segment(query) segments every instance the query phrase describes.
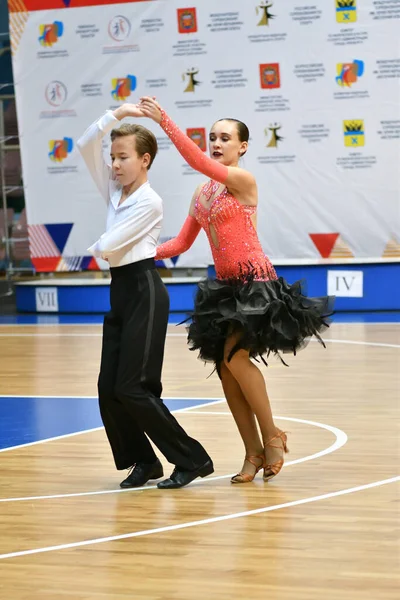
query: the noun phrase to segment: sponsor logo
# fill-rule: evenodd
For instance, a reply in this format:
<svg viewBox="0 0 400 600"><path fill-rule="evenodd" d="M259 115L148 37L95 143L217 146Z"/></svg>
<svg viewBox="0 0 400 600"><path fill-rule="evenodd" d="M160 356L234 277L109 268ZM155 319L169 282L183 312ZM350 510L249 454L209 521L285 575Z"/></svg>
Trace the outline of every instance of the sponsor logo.
<svg viewBox="0 0 400 600"><path fill-rule="evenodd" d="M54 107L58 107L62 105L66 101L68 94L66 86L61 82L56 80L49 83L46 88L45 92L45 96L46 100L50 105Z"/></svg>
<svg viewBox="0 0 400 600"><path fill-rule="evenodd" d="M278 148L279 144L285 139L277 132L281 130L282 126L278 123L274 123L264 130L265 134L268 139L267 148Z"/></svg>
<svg viewBox="0 0 400 600"><path fill-rule="evenodd" d="M187 85L184 91L185 92L194 92L196 87L201 83L196 79L196 75L198 75L199 71L198 69L192 68L186 71L182 76L183 81L187 81Z"/></svg>
<svg viewBox="0 0 400 600"><path fill-rule="evenodd" d="M191 140L195 142L198 147L204 152L206 152L207 148L206 137L206 132L205 128L190 128L186 130L187 135Z"/></svg>
<svg viewBox="0 0 400 600"><path fill-rule="evenodd" d="M352 23L357 21L357 7L356 0L335 0L336 10L336 19L338 23Z"/></svg>
<svg viewBox="0 0 400 600"><path fill-rule="evenodd" d="M362 76L364 72L364 62L359 60L355 60L351 63L341 63L337 64L337 72L336 81L339 86L344 87L350 87L357 82L358 78Z"/></svg>
<svg viewBox="0 0 400 600"><path fill-rule="evenodd" d="M128 38L131 31L131 24L129 20L125 17L121 15L117 15L110 20L108 27L108 31L109 35L113 40L117 42L121 42Z"/></svg>
<svg viewBox="0 0 400 600"><path fill-rule="evenodd" d="M41 45L45 47L50 47L57 43L59 39L63 34L64 28L63 23L59 21L55 21L54 23L50 24L43 24L39 26L39 31L40 35L38 39Z"/></svg>
<svg viewBox="0 0 400 600"><path fill-rule="evenodd" d="M73 139L65 137L64 139L60 140L49 140L49 147L50 151L49 151L48 155L51 160L55 162L61 162L67 158L68 154L70 154L73 148Z"/></svg>
<svg viewBox="0 0 400 600"><path fill-rule="evenodd" d="M268 64L260 64L260 83L262 89L273 89L280 88L280 72L279 63L272 63Z"/></svg>
<svg viewBox="0 0 400 600"><path fill-rule="evenodd" d="M178 24L178 29L179 33L194 33L198 31L197 24L197 19L196 8L184 8L177 10Z"/></svg>
<svg viewBox="0 0 400 600"><path fill-rule="evenodd" d="M275 18L275 15L271 14L268 10L273 7L273 3L266 0L262 0L260 4L256 8L256 12L259 17L261 13L261 18L257 25L260 26L269 26L271 19Z"/></svg>
<svg viewBox="0 0 400 600"><path fill-rule="evenodd" d="M127 99L136 88L137 84L137 80L135 76L131 75L128 75L124 78L116 78L112 79L112 89L111 94L114 99L119 101L123 101Z"/></svg>
<svg viewBox="0 0 400 600"><path fill-rule="evenodd" d="M344 120L343 123L344 139L346 147L361 147L365 145L365 141L364 120Z"/></svg>

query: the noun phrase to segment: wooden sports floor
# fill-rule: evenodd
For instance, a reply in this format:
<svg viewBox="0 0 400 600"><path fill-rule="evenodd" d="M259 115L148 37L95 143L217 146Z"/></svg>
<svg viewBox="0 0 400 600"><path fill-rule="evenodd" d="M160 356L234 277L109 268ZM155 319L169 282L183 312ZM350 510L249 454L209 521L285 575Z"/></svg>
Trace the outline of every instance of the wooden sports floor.
<svg viewBox="0 0 400 600"><path fill-rule="evenodd" d="M278 425L289 433L290 454L280 475L266 485L260 476L251 484L232 486L228 478L242 466L243 450L216 377L187 349L184 328L170 326L164 368L164 396L187 432L201 440L215 461L215 475L180 490L160 491L152 483L138 490L121 491L118 484L127 474L115 470L97 409L96 384L102 331L99 324L59 325L0 325L0 540L0 600L215 600L397 600L400 596L400 497L399 492L400 324L396 323L334 324L325 336L327 349L313 342L285 367L274 359L263 369ZM173 468L164 463L167 474Z"/></svg>

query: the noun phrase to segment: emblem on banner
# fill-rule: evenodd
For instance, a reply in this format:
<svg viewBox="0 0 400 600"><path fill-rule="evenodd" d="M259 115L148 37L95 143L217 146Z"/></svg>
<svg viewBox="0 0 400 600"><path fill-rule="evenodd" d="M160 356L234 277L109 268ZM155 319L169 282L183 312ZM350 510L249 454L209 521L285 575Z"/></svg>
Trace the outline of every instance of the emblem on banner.
<svg viewBox="0 0 400 600"><path fill-rule="evenodd" d="M137 80L135 76L131 75L127 75L125 78L118 78L112 79L112 89L111 94L114 99L120 101L125 101L136 88L137 84Z"/></svg>
<svg viewBox="0 0 400 600"><path fill-rule="evenodd" d="M365 145L365 141L364 120L345 120L343 122L344 138L346 147L361 147Z"/></svg>
<svg viewBox="0 0 400 600"><path fill-rule="evenodd" d="M270 64L260 64L260 78L261 88L265 89L269 89L280 88L280 72L279 63L272 63Z"/></svg>
<svg viewBox="0 0 400 600"><path fill-rule="evenodd" d="M108 27L108 32L110 37L114 40L118 42L124 41L129 35L131 30L131 23L125 16L117 15L110 20Z"/></svg>
<svg viewBox="0 0 400 600"><path fill-rule="evenodd" d="M275 124L271 124L269 127L264 130L265 134L269 141L266 147L271 148L278 148L279 143L284 139L278 132L282 127L280 124L276 123Z"/></svg>
<svg viewBox="0 0 400 600"><path fill-rule="evenodd" d="M39 26L39 31L40 35L38 39L41 45L46 47L50 47L54 45L63 34L64 27L62 22L56 21L51 24L44 24Z"/></svg>
<svg viewBox="0 0 400 600"><path fill-rule="evenodd" d="M337 22L342 23L349 23L357 21L357 7L356 0L335 0L336 8L336 18Z"/></svg>
<svg viewBox="0 0 400 600"><path fill-rule="evenodd" d="M202 82L196 80L195 76L199 73L199 70L194 69L196 68L192 68L185 71L187 72L182 74L182 80L184 81L188 80L187 86L184 91L185 92L194 92L197 85L198 85Z"/></svg>
<svg viewBox="0 0 400 600"><path fill-rule="evenodd" d="M73 139L65 137L63 140L53 140L49 141L49 146L50 150L48 155L51 160L55 162L62 162L71 152L73 148Z"/></svg>
<svg viewBox="0 0 400 600"><path fill-rule="evenodd" d="M197 32L197 21L196 8L185 8L183 9L177 9L178 23L178 27L179 33L192 33Z"/></svg>
<svg viewBox="0 0 400 600"><path fill-rule="evenodd" d="M69 7L71 2L71 0L63 0L63 5L64 3L65 7Z"/></svg>
<svg viewBox="0 0 400 600"><path fill-rule="evenodd" d="M268 2L268 0L262 0L260 4L256 7L256 13L257 15L261 14L261 19L257 25L260 26L269 26L270 22L271 19L275 18L275 15L271 14L268 10L273 6L273 2Z"/></svg>
<svg viewBox="0 0 400 600"><path fill-rule="evenodd" d="M62 82L58 81L51 81L47 86L45 92L45 97L47 101L51 106L58 107L62 105L66 101L68 94L66 86Z"/></svg>
<svg viewBox="0 0 400 600"><path fill-rule="evenodd" d="M206 139L206 132L205 128L190 128L186 130L186 132L187 136L204 152L206 152L207 148Z"/></svg>
<svg viewBox="0 0 400 600"><path fill-rule="evenodd" d="M364 62L359 60L354 60L353 63L341 63L337 64L337 75L336 80L337 84L343 87L350 87L357 82L358 78L362 76L364 72Z"/></svg>

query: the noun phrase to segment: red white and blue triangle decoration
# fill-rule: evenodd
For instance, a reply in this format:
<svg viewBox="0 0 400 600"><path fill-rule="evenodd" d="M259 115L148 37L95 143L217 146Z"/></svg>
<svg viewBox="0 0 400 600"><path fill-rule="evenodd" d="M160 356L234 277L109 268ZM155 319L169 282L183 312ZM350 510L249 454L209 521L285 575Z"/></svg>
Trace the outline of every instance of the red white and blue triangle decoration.
<svg viewBox="0 0 400 600"><path fill-rule="evenodd" d="M45 226L54 243L62 254L68 240L71 231L74 223L61 223L59 224L46 224Z"/></svg>

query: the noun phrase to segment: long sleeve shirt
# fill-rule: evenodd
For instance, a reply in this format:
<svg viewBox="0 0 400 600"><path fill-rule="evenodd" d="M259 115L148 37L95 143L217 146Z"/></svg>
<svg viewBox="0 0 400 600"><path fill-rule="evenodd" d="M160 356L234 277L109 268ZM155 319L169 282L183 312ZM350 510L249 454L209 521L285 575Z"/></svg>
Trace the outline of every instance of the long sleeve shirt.
<svg viewBox="0 0 400 600"><path fill-rule="evenodd" d="M123 187L113 179L111 166L106 163L103 156L102 138L114 128L119 122L113 115L111 111L107 111L102 117L92 124L78 140L77 144L92 177L108 206L107 216L106 231L88 250L94 256L108 260L110 267L116 267L154 257L156 253L156 248L161 229L163 213L162 200L151 187L148 181L129 196L119 205Z"/></svg>

